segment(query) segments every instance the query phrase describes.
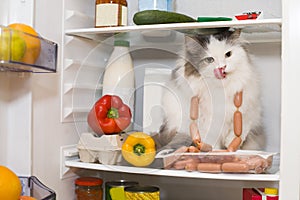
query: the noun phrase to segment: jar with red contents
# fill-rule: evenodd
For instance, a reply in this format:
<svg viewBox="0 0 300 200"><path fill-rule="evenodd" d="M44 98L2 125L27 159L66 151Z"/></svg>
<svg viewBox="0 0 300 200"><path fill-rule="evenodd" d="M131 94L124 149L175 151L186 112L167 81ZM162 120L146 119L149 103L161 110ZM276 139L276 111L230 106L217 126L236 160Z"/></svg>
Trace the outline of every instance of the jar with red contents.
<svg viewBox="0 0 300 200"><path fill-rule="evenodd" d="M77 200L102 200L103 198L103 191L102 186L103 180L99 178L93 177L80 177L75 180L75 191L77 198Z"/></svg>

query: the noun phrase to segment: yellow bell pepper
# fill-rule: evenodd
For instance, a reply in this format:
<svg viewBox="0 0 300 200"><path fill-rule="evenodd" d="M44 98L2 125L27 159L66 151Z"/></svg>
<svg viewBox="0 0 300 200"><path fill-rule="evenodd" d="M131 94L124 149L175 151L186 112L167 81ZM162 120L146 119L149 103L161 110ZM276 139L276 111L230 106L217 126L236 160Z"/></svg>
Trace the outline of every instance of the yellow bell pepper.
<svg viewBox="0 0 300 200"><path fill-rule="evenodd" d="M154 139L153 141L152 137L145 133L141 132L134 132L128 136L122 146L122 155L125 160L129 163L135 166L142 167L147 166L151 164L155 158L156 152Z"/></svg>

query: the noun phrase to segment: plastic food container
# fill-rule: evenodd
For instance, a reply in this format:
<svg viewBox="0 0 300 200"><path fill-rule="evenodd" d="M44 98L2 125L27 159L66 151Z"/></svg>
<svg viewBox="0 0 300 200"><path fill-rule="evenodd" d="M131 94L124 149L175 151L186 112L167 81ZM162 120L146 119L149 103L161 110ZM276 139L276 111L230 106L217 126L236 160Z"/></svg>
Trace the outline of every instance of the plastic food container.
<svg viewBox="0 0 300 200"><path fill-rule="evenodd" d="M82 162L93 163L98 161L99 163L104 164L112 165L117 163L121 161L122 157L121 153L121 149L123 142L123 136L122 134L110 135L103 135L100 137L95 136L91 133L82 133L82 134L78 143L77 148L79 153L79 157Z"/></svg>
<svg viewBox="0 0 300 200"><path fill-rule="evenodd" d="M0 71L32 72L44 73L49 72L56 72L57 62L57 44L53 42L39 36L35 36L21 31L14 30L10 28L0 25Z"/></svg>
<svg viewBox="0 0 300 200"><path fill-rule="evenodd" d="M30 196L35 198L39 200L55 200L56 198L56 193L51 189L46 186L42 183L41 183L37 177L33 176L27 177L19 176L22 186L22 196Z"/></svg>
<svg viewBox="0 0 300 200"><path fill-rule="evenodd" d="M160 152L155 158L162 158L164 163L164 167L170 169L184 170L191 171L197 171L207 173L252 173L256 174L267 173L272 173L278 171L277 166L273 163L274 157L278 153L272 153L260 151L253 151L239 150L235 152L216 151L212 152L188 153L185 152L181 153L172 153Z"/></svg>

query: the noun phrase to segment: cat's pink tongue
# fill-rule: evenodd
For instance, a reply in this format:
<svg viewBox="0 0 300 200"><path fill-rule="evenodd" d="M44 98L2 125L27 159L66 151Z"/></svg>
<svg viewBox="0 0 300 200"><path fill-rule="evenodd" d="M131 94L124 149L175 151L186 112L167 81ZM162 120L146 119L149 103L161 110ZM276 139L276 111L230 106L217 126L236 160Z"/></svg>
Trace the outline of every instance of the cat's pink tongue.
<svg viewBox="0 0 300 200"><path fill-rule="evenodd" d="M214 74L217 79L222 79L226 77L225 68L226 67L220 67L222 68L218 68L214 69Z"/></svg>

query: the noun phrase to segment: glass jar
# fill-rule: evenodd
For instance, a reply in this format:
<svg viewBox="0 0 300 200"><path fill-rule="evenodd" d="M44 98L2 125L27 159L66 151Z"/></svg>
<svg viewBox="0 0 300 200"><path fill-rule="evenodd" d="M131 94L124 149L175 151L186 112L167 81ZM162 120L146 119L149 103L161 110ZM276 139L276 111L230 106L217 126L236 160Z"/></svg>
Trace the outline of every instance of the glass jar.
<svg viewBox="0 0 300 200"><path fill-rule="evenodd" d="M91 177L80 177L82 178L77 178L75 181L75 191L77 199L78 200L102 200L103 198L103 191L102 186L103 180L99 178Z"/></svg>
<svg viewBox="0 0 300 200"><path fill-rule="evenodd" d="M127 5L127 1L125 0L96 0L95 21L95 27L105 27L122 26L126 26L127 24L128 10Z"/></svg>

